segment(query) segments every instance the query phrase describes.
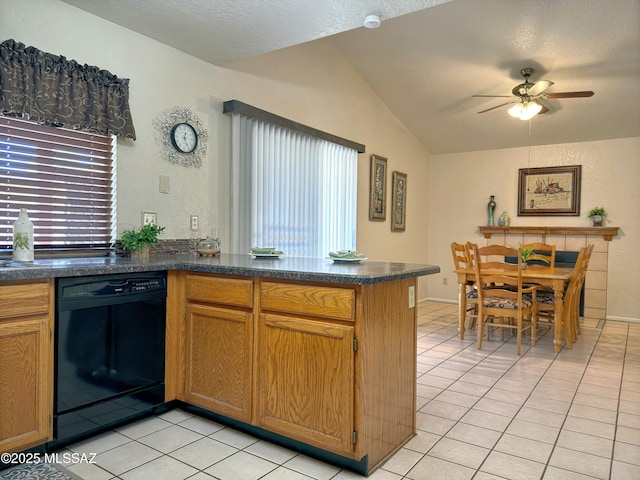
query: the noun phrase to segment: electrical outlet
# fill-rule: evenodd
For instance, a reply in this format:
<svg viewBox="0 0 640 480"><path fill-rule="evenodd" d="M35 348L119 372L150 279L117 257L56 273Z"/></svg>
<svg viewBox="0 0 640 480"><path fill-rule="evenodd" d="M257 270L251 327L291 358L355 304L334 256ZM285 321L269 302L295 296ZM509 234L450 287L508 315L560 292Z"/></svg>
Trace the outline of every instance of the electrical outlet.
<svg viewBox="0 0 640 480"><path fill-rule="evenodd" d="M154 212L144 212L143 210L142 215L142 225L152 224L157 225L157 214Z"/></svg>
<svg viewBox="0 0 640 480"><path fill-rule="evenodd" d="M415 286L411 285L413 286L409 286L408 291L408 307L410 308L414 308L415 306Z"/></svg>
<svg viewBox="0 0 640 480"><path fill-rule="evenodd" d="M447 277L443 277L442 280L442 284L444 285L448 285L448 279Z"/></svg>
<svg viewBox="0 0 640 480"><path fill-rule="evenodd" d="M190 227L191 231L194 231L199 229L199 219L197 215L190 215Z"/></svg>

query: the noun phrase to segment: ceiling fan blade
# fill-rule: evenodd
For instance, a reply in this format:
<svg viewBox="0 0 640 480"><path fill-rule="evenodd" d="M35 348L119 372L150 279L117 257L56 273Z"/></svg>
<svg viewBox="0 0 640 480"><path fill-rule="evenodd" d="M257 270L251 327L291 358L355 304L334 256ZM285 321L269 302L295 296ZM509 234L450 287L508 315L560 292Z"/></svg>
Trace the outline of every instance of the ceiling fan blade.
<svg viewBox="0 0 640 480"><path fill-rule="evenodd" d="M545 105L545 103L538 99L539 100L535 100L535 103L540 104L542 108L540 112L538 112L538 116L539 115L549 112L549 108Z"/></svg>
<svg viewBox="0 0 640 480"><path fill-rule="evenodd" d="M541 80L536 82L533 86L528 89L528 95L533 96L537 95L541 93L554 84L554 82L546 80Z"/></svg>
<svg viewBox="0 0 640 480"><path fill-rule="evenodd" d="M472 97L483 97L500 98L510 98L513 96L511 95L472 95Z"/></svg>
<svg viewBox="0 0 640 480"><path fill-rule="evenodd" d="M553 82L549 80L538 80L537 82L533 84L533 87L529 88L528 95L532 96L537 95L539 95L552 85L553 85Z"/></svg>
<svg viewBox="0 0 640 480"><path fill-rule="evenodd" d="M515 102L505 102L505 103L489 108L478 112L478 114L487 112L504 106Z"/></svg>
<svg viewBox="0 0 640 480"><path fill-rule="evenodd" d="M573 98L590 97L594 95L594 91L576 91L574 92L567 92L549 93L544 95L544 98L556 99L557 98Z"/></svg>

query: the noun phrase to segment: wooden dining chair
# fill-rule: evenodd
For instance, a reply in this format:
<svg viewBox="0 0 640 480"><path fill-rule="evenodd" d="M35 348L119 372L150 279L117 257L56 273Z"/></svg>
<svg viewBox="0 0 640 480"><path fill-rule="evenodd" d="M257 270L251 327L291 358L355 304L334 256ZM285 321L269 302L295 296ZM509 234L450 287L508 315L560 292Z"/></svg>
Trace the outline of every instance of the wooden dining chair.
<svg viewBox="0 0 640 480"><path fill-rule="evenodd" d="M581 248L575 264L573 273L568 286L564 294L563 323L565 338L568 348L577 339L577 335L580 334L580 316L579 314L580 298L590 259L594 248L594 243ZM537 308L541 315L548 314L553 319L554 312L555 296L553 291L538 291L536 299L538 304Z"/></svg>
<svg viewBox="0 0 640 480"><path fill-rule="evenodd" d="M537 242L536 242L523 245L523 248L533 248L533 253L539 257L544 257L547 262L545 262L538 260L531 260L532 264L537 264L545 265L550 267L554 267L555 263L556 253L556 245L551 245L543 243Z"/></svg>
<svg viewBox="0 0 640 480"><path fill-rule="evenodd" d="M556 253L556 246L538 242L531 243L525 244L521 248L532 248L534 254L538 257L542 257L547 261L545 262L537 259L531 260L526 263L533 264L537 264L545 266L554 267L555 265ZM554 310L552 305L552 309L540 308L538 312L538 325L545 325L552 328L554 323ZM538 291L538 296L543 292L549 292L553 295L553 290L551 287L541 286ZM526 283L526 285L530 285L530 283Z"/></svg>
<svg viewBox="0 0 640 480"><path fill-rule="evenodd" d="M477 348L482 349L482 339L486 327L488 340L491 327L499 328L503 339L505 329L516 330L517 354L521 355L522 334L529 330L533 347L536 342L537 314L536 292L540 288L536 285L524 287L522 280L522 263L520 250L500 245L493 245L481 247L468 242L468 247L475 258L474 268L478 293ZM517 264L507 263L504 257L518 257ZM508 322L504 319L513 320Z"/></svg>
<svg viewBox="0 0 640 480"><path fill-rule="evenodd" d="M453 242L451 248L455 270L473 267L473 262L471 257L471 253L468 249L465 244ZM474 281L467 281L466 301L467 307L465 315L469 317L469 329L473 328L475 325L477 317L477 294Z"/></svg>

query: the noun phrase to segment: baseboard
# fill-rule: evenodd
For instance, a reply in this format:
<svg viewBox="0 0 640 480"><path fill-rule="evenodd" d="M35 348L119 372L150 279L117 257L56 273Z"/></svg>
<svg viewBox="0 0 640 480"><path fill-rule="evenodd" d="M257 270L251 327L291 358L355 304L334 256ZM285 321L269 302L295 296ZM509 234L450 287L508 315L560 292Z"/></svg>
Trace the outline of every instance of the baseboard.
<svg viewBox="0 0 640 480"><path fill-rule="evenodd" d="M617 316L608 316L607 315L606 320L611 321L618 321L630 323L640 323L640 318L636 318Z"/></svg>
<svg viewBox="0 0 640 480"><path fill-rule="evenodd" d="M420 298L419 303L430 301L442 303L453 304L458 304L458 300L453 300L441 298L431 297L426 297L428 298L421 299Z"/></svg>

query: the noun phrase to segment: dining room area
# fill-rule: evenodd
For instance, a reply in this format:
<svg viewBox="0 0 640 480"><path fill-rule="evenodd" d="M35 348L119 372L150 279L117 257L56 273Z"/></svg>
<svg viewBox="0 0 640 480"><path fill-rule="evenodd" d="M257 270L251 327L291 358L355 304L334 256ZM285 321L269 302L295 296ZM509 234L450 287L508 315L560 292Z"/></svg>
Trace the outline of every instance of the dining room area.
<svg viewBox="0 0 640 480"><path fill-rule="evenodd" d="M515 333L517 340L517 354L521 355L521 341L528 332L532 347L535 346L537 329L543 325L551 329L556 354L563 348L571 349L579 338L582 318L606 319L606 302L598 302L602 290L606 293L606 273L608 243L617 235L618 227L596 230L592 227L534 227L482 226L478 228L484 236L484 241L451 242L452 265L458 288L458 333L461 340L471 332L477 339L477 346L481 350L483 338L489 339L492 331L498 330L502 339L507 328Z"/></svg>

